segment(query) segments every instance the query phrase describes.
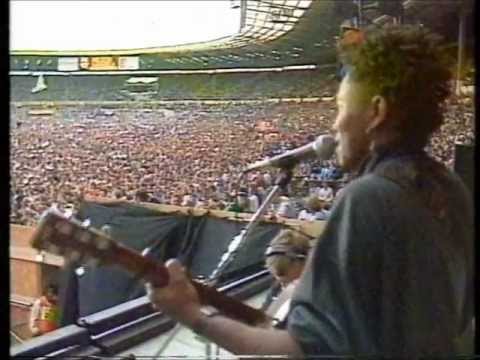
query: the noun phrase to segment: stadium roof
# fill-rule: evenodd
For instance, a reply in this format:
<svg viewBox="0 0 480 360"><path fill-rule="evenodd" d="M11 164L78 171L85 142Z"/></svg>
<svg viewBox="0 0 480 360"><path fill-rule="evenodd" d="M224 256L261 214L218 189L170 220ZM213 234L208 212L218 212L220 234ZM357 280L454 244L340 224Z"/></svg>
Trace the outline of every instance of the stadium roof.
<svg viewBox="0 0 480 360"><path fill-rule="evenodd" d="M55 61L51 61L51 67L46 66L49 57L53 60L59 57L72 56L140 56L140 69L148 70L179 69L198 69L261 66L278 66L306 64L318 61L319 56L324 56L326 49L333 49L334 40L333 36L337 34L340 20L332 22L332 17L340 6L337 1L287 0L248 0L243 3L242 27L237 34L217 40L186 45L116 51L10 51L11 56L39 56L46 57L43 66L37 67L29 63L28 70L55 70ZM25 69L23 65L12 63L11 70Z"/></svg>
<svg viewBox="0 0 480 360"><path fill-rule="evenodd" d="M135 70L198 70L261 67L276 67L312 64L330 64L335 62L335 42L342 22L358 14L357 2L328 0L317 1L307 0L235 0L242 8L242 26L237 34L212 41L174 46L112 51L11 51L11 70L30 71L58 71L57 62L59 57L80 57L97 57L106 56L129 57L138 57L138 64ZM408 0L397 3L404 7L404 14L418 22L434 23L442 15L458 11L461 0ZM382 17L385 2L364 0L363 4L367 10L362 13L368 24ZM471 0L462 1L470 6Z"/></svg>

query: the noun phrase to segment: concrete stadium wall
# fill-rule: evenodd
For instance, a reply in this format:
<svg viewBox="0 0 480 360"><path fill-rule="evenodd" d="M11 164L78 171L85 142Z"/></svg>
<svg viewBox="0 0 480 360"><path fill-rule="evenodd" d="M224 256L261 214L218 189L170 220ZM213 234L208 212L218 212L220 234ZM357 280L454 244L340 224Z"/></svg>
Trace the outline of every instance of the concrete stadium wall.
<svg viewBox="0 0 480 360"><path fill-rule="evenodd" d="M41 267L37 262L23 259L14 259L10 258L10 293L16 296L33 299L41 295L42 289L41 287L42 283L42 271Z"/></svg>
<svg viewBox="0 0 480 360"><path fill-rule="evenodd" d="M10 224L10 290L11 300L20 303L28 303L41 294L43 285L56 280L57 273L60 267L63 266L63 258L50 254L46 254L42 257L38 257L38 251L30 246L30 240L34 231L34 227L22 226L23 225Z"/></svg>
<svg viewBox="0 0 480 360"><path fill-rule="evenodd" d="M33 233L34 229L33 227L21 225L11 224L10 227L10 246L21 247L30 247L30 240Z"/></svg>

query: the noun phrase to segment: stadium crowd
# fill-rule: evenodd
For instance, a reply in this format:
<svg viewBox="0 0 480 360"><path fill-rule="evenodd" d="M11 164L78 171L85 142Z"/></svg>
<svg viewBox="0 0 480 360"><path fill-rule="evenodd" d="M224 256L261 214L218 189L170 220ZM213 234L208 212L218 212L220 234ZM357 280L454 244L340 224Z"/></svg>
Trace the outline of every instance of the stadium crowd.
<svg viewBox="0 0 480 360"><path fill-rule="evenodd" d="M67 108L59 109L50 116L32 116L22 107L12 113L11 146L11 223L34 225L40 214L54 203L65 209L75 207L84 198L110 198L244 212L255 212L275 180L275 171L267 169L241 176L241 170L252 162L304 144L330 129L336 110L332 97L324 101L305 103L218 104L212 105L187 104L158 109L137 109ZM333 160L324 163L312 162L298 166L291 186L271 207L269 215L310 220L327 218L329 207L339 189L348 181L348 174L342 174ZM428 149L435 157L452 167L455 142L470 142L474 140L473 125L473 105L452 101L448 106L445 123L433 138Z"/></svg>

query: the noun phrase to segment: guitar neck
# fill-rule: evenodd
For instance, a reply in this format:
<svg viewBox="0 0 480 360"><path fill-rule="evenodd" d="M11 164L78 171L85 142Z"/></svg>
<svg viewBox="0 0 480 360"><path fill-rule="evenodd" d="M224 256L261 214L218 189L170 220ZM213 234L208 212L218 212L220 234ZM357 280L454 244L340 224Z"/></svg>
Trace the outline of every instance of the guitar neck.
<svg viewBox="0 0 480 360"><path fill-rule="evenodd" d="M260 310L249 306L239 301L225 295L214 288L194 280L191 282L198 292L201 303L205 305L211 305L227 316L233 318L251 325L255 325L263 323L268 320L266 314ZM163 287L168 285L169 277L166 267L161 263L152 259L145 257L130 249L117 243L114 250L116 259L115 263L150 282L156 287Z"/></svg>

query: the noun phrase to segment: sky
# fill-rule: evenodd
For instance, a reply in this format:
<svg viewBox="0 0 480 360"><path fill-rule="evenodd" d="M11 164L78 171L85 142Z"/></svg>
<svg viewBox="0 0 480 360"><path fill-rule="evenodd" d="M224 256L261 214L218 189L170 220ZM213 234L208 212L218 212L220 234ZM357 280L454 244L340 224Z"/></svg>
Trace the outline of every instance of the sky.
<svg viewBox="0 0 480 360"><path fill-rule="evenodd" d="M210 40L238 33L240 21L240 10L231 8L231 0L182 0L116 1L85 0L81 1L63 0L46 1L40 0L10 0L10 50L100 50L142 48L173 45Z"/></svg>

